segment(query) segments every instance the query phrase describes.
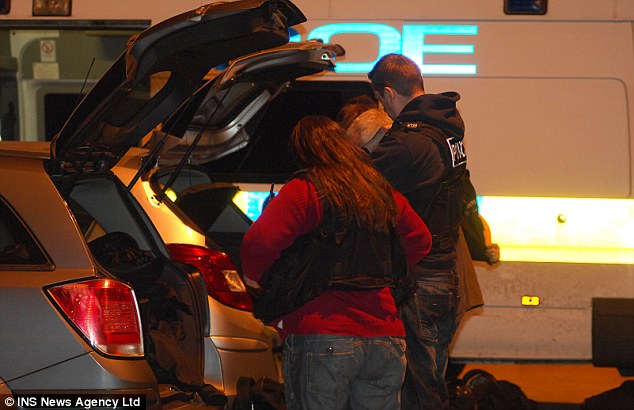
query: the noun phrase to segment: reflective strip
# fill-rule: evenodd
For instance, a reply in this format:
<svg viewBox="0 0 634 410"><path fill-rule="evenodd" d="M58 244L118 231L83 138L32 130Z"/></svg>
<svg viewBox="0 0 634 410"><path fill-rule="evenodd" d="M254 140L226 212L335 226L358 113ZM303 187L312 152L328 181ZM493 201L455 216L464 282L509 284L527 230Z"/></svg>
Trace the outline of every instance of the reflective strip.
<svg viewBox="0 0 634 410"><path fill-rule="evenodd" d="M497 243L501 250L501 260L508 261L582 263L620 264L634 264L634 200L628 199L560 198L516 197L502 197L484 196L478 198L479 211L489 225L493 243Z"/></svg>
<svg viewBox="0 0 634 410"><path fill-rule="evenodd" d="M492 242L500 245L501 261L580 263L613 264L634 264L634 199L555 198L479 196L478 201L479 212L486 220L491 230ZM242 192L234 197L234 201L251 220L257 219L261 212L262 204L270 192Z"/></svg>

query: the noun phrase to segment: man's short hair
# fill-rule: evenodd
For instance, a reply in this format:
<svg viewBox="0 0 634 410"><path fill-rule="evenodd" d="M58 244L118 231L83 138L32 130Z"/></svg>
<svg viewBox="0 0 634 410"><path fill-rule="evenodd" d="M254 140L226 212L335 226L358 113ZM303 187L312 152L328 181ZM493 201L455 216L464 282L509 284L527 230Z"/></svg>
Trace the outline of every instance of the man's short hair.
<svg viewBox="0 0 634 410"><path fill-rule="evenodd" d="M400 94L406 96L411 96L415 91L424 90L423 78L420 69L416 63L404 55L392 53L384 56L379 60L368 74L373 89L383 96L384 87L390 87Z"/></svg>

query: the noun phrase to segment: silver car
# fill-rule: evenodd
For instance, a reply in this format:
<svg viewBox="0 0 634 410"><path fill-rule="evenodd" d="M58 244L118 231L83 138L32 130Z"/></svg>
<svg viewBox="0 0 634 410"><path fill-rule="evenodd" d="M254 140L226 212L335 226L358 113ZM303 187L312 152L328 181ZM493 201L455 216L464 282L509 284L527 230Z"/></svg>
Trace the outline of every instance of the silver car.
<svg viewBox="0 0 634 410"><path fill-rule="evenodd" d="M265 378L281 384L280 341L276 331L253 317L251 297L237 267L240 236L248 229L252 220L232 201L240 189L234 184L214 183L204 169L195 165L208 162L244 147L249 140L248 130L270 103L297 77L315 74L334 67L336 57L344 53L341 47L314 41L293 43L241 57L229 63L227 68L218 72L192 99L186 110L193 113L192 105L199 104L184 134L175 139L173 134L158 129L149 139L148 145L155 149L132 148L112 171L125 183L153 221L175 260L201 271L207 286L210 325L205 342L205 381L221 388L229 395L234 395L242 377L257 381ZM186 113L176 112L179 121L185 121Z"/></svg>
<svg viewBox="0 0 634 410"><path fill-rule="evenodd" d="M34 395L40 393L103 393L143 395L148 408L159 408L158 387L148 362L144 360L145 351L144 334L139 305L133 288L124 282L116 280L94 263L79 227L73 215L42 165L50 158L49 144L2 142L0 146L0 290L0 388L10 390L16 395ZM130 221L130 213L124 207L121 217Z"/></svg>
<svg viewBox="0 0 634 410"><path fill-rule="evenodd" d="M0 142L0 308L0 390L19 398L37 394L134 394L144 399L143 407L180 406L176 401L166 404L170 398L192 399L196 393L207 403L223 405L224 392L208 383L205 373L205 335L209 335L208 301L202 273L176 264L144 210L111 170L127 150L190 98L211 68L244 54L281 45L288 41L288 27L305 21L303 14L287 0L243 0L212 4L172 18L141 33L84 98L51 143ZM157 76L166 80L158 88L152 79Z"/></svg>

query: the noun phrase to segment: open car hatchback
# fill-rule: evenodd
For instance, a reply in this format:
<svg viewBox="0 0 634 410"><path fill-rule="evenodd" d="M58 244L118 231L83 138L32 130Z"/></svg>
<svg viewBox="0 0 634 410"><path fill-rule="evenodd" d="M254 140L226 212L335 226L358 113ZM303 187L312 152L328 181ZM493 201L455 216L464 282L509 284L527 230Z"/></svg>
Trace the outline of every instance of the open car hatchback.
<svg viewBox="0 0 634 410"><path fill-rule="evenodd" d="M288 28L305 20L301 12L288 0L240 0L210 4L161 22L130 40L128 47L80 103L50 144L44 143L0 142L0 168L3 174L0 195L4 227L23 227L27 252L40 258L22 263L19 246L0 259L0 323L4 329L17 320L30 319L24 326L11 326L14 331L0 335L0 348L4 353L0 368L2 390L13 394L80 391L97 393L102 391L143 392L149 408L165 406L170 398L190 400L197 395L209 404L225 405L225 393L205 381L204 336L210 332L205 282L199 270L185 269L172 260L171 255L146 213L111 170L126 152L185 102L202 85L205 75L214 67L245 54L288 43ZM164 79L157 88L155 78ZM75 360L83 355L94 359ZM37 194L28 191L24 186L37 190ZM60 329L50 328L61 321Z"/></svg>
<svg viewBox="0 0 634 410"><path fill-rule="evenodd" d="M207 286L209 313L209 332L205 340L205 378L217 386L223 386L226 393L233 394L242 379L281 381L279 335L253 316L250 294L240 275L238 250L242 234L252 222L232 201L239 189L235 184L214 182L200 165L247 147L253 138L252 133L267 107L297 78L320 73L334 67L336 57L344 54L344 50L336 44L324 44L318 40L292 43L242 56L229 62L225 68L210 73L210 80L194 94L188 102L148 138L147 145L151 148L132 148L112 170L125 183L152 220L175 260L201 271Z"/></svg>

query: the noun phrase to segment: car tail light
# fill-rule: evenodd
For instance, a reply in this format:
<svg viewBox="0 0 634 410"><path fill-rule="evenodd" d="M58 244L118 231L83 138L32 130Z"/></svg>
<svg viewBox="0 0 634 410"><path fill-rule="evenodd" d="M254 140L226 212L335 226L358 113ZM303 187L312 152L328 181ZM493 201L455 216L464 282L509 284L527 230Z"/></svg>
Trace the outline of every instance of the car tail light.
<svg viewBox="0 0 634 410"><path fill-rule="evenodd" d="M79 282L69 283L47 289L49 294L73 325L80 330L94 348L103 353L108 355L128 357L142 357L144 353L142 330L138 306L132 288L123 282L107 279L95 279Z"/></svg>
<svg viewBox="0 0 634 410"><path fill-rule="evenodd" d="M243 310L252 311L252 300L235 266L227 254L208 248L194 245L184 244L167 244L174 260L182 263L191 265L197 268L203 274L206 284L208 295L225 304L232 307Z"/></svg>

